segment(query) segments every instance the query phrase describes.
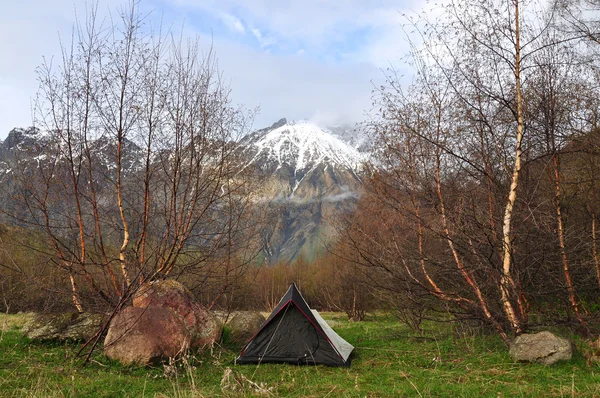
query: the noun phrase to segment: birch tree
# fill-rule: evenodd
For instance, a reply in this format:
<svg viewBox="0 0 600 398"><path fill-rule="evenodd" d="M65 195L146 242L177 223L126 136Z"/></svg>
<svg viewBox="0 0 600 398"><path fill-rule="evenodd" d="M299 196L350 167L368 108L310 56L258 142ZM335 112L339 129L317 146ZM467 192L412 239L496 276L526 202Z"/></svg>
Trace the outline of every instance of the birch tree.
<svg viewBox="0 0 600 398"><path fill-rule="evenodd" d="M494 328L507 343L512 335L526 332L528 325L529 301L523 278L529 274L529 266L515 245L522 222L519 204L523 189L523 165L539 151L539 140L528 137L531 120L527 119L527 94L524 89L540 72L535 57L542 51L554 52L559 44L577 40L575 36L549 35L555 28L553 9L537 2L491 1L450 3L435 21L425 15L409 21L408 28L419 37L412 41L410 64L416 72L411 88L404 88L396 75L390 73L387 84L375 92L375 102L381 111L371 127L380 144L377 159L384 169L375 179L374 194L393 215L382 220L391 237L379 237L369 240L381 250L370 249L357 238L351 241L362 254L362 261L394 272L459 311L466 311ZM399 236L393 223L412 225L414 237ZM365 229L350 223L349 234L367 239ZM570 294L573 312L578 313L577 298ZM563 275L568 276L568 261L562 261ZM560 224L560 206L556 206L556 221Z"/></svg>

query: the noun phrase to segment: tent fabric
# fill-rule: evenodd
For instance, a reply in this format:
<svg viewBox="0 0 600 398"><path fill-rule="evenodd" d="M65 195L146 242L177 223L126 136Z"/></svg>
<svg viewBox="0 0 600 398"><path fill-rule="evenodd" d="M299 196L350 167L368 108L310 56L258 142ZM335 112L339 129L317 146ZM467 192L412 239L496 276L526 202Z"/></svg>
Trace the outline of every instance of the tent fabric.
<svg viewBox="0 0 600 398"><path fill-rule="evenodd" d="M321 327L324 331L331 342L337 350L344 361L348 360L349 357L354 348L351 344L346 341L334 331L320 315L316 310L312 309L311 311Z"/></svg>
<svg viewBox="0 0 600 398"><path fill-rule="evenodd" d="M258 331L248 342L235 362L239 364L264 363L287 363L299 365L314 365L321 364L331 366L350 366L351 359L350 355L354 347L338 335L315 310L311 310L293 283L277 306Z"/></svg>

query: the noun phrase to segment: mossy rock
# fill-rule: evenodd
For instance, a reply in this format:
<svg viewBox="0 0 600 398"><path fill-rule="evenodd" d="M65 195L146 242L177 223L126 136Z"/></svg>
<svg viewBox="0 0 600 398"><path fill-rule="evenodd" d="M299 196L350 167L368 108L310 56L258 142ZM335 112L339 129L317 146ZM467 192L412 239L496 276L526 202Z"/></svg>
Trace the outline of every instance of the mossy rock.
<svg viewBox="0 0 600 398"><path fill-rule="evenodd" d="M246 343L254 336L265 321L265 317L258 312L244 311L235 312L226 325L229 330L229 341L233 343Z"/></svg>
<svg viewBox="0 0 600 398"><path fill-rule="evenodd" d="M535 334L523 334L516 337L514 341L510 344L510 348L509 352L512 359L517 362L535 362L547 365L551 365L559 361L570 360L573 354L573 343L567 339L559 337L547 331L543 331Z"/></svg>
<svg viewBox="0 0 600 398"><path fill-rule="evenodd" d="M92 338L101 328L108 318L107 314L95 313L82 313L74 312L72 313L36 313L30 320L26 322L22 329L24 336L33 340L46 341L86 341Z"/></svg>

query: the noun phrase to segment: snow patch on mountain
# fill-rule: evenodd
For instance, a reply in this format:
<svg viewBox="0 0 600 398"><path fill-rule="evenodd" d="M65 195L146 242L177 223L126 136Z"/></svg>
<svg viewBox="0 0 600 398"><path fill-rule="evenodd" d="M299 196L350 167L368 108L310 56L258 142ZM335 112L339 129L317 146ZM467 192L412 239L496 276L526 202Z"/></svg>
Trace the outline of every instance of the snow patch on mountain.
<svg viewBox="0 0 600 398"><path fill-rule="evenodd" d="M304 175L307 169L311 169L320 164L333 165L355 171L359 170L365 156L344 142L333 134L330 130L321 127L307 121L276 123L272 129L263 129L251 135L250 141L251 145L256 152L250 163L254 163L259 160L277 164L277 170L285 165L289 166Z"/></svg>

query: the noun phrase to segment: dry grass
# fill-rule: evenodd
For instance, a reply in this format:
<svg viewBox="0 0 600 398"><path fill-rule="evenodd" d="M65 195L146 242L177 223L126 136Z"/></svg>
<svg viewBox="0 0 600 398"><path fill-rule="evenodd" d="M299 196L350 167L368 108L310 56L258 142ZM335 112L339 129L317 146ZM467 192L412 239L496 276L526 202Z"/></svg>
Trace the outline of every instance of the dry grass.
<svg viewBox="0 0 600 398"><path fill-rule="evenodd" d="M0 329L7 331L8 330L20 330L24 325L28 321L36 314L32 313L28 313L8 314L0 313Z"/></svg>

